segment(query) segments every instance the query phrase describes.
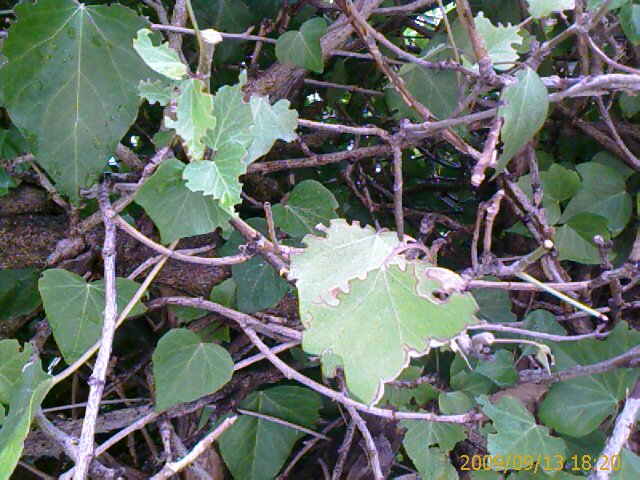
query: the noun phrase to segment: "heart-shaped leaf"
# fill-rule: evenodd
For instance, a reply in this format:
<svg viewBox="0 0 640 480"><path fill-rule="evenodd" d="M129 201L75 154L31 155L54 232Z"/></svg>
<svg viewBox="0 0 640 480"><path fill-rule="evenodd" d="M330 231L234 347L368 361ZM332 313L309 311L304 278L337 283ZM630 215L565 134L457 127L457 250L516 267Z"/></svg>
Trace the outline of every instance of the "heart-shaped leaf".
<svg viewBox="0 0 640 480"><path fill-rule="evenodd" d="M337 217L336 210L339 205L332 192L325 187L320 182L313 180L306 180L295 186L286 204L278 204L273 207L273 217L276 225L293 237L301 237L307 234L320 234L315 227L319 224L328 225L330 220Z"/></svg>
<svg viewBox="0 0 640 480"><path fill-rule="evenodd" d="M105 299L104 280L100 280L90 283L85 282L83 278L73 273L60 269L51 269L44 271L39 281L39 288L47 318L55 339L66 362L70 364L84 354L101 336ZM139 284L131 280L120 278L116 279L118 313L122 311L139 288ZM139 301L131 311L130 316L139 315L145 312L145 308Z"/></svg>
<svg viewBox="0 0 640 480"><path fill-rule="evenodd" d="M286 32L277 40L276 47L276 55L279 61L284 64L291 64L299 66L318 73L323 73L324 65L320 41L327 29L326 21L322 18L313 18L302 24L299 31L294 30Z"/></svg>
<svg viewBox="0 0 640 480"><path fill-rule="evenodd" d="M214 343L203 343L197 334L187 329L172 329L160 339L152 358L155 383L156 403L156 411L162 411L180 403L193 401L215 392L227 383L232 377L234 364L228 352L222 347Z"/></svg>

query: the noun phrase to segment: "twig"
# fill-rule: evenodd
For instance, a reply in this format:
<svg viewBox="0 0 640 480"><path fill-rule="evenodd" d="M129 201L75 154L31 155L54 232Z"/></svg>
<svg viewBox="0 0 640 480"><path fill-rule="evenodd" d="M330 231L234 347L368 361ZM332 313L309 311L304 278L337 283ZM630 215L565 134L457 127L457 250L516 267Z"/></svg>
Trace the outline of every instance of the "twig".
<svg viewBox="0 0 640 480"><path fill-rule="evenodd" d="M638 387L638 383L632 395L627 398L624 408L617 417L612 435L608 438L606 444L590 477L596 480L609 480L613 465L613 457L617 456L619 461L619 456L622 449L635 429L638 414L640 411L640 399L635 391ZM610 466L606 467L609 462L611 462Z"/></svg>
<svg viewBox="0 0 640 480"><path fill-rule="evenodd" d="M180 461L165 464L161 471L154 475L150 480L159 480L169 478L185 468L193 462L209 448L215 440L234 424L239 417L235 415L224 420L216 429L211 432L203 439L185 456Z"/></svg>
<svg viewBox="0 0 640 480"><path fill-rule="evenodd" d="M175 431L170 421L167 420L162 422L162 423L168 431L170 435L169 439L177 454L183 457L188 454L188 450L182 442L182 441ZM202 480L214 480L212 476L203 468L197 460L190 464L188 468L192 470L194 474L198 476Z"/></svg>
<svg viewBox="0 0 640 480"><path fill-rule="evenodd" d="M379 91L348 85L342 85L329 82L316 80L312 79L305 79L304 82L307 85L324 88L330 88L343 90L348 91L354 93L360 93L365 95L374 96L384 96L384 93Z"/></svg>
<svg viewBox="0 0 640 480"><path fill-rule="evenodd" d="M394 200L394 214L398 238L400 242L404 241L404 225L403 202L403 183L402 160L402 149L397 145L392 143L393 155L393 166L394 182L393 186Z"/></svg>
<svg viewBox="0 0 640 480"><path fill-rule="evenodd" d="M520 272L515 275L523 280L524 280L537 286L546 292L568 303L578 309L583 311L600 320L608 321L607 316L590 307L589 307L574 299L558 291L539 281L533 277L523 272Z"/></svg>
<svg viewBox="0 0 640 480"><path fill-rule="evenodd" d="M594 375L607 372L619 368L637 368L640 364L640 346L636 346L623 354L603 361L598 363L584 366L580 365L569 369L553 373L549 375L542 375L537 371L533 371L527 370L520 372L520 382L528 382L548 384L580 377Z"/></svg>
<svg viewBox="0 0 640 480"><path fill-rule="evenodd" d="M480 158L474 167L471 178L471 184L475 187L479 187L483 182L487 168L491 168L494 166L497 156L497 152L496 147L503 121L501 117L496 117L493 121L489 132Z"/></svg>
<svg viewBox="0 0 640 480"><path fill-rule="evenodd" d="M122 311L117 320L116 329L122 324L136 304L142 297L153 280L158 274L168 259L170 257L164 256L155 266L140 286L136 293ZM53 378L53 384L55 385L59 383L75 372L81 366L94 355L101 345L99 340L93 346L84 353L81 357L68 367ZM178 244L178 239L168 247L172 250Z"/></svg>
<svg viewBox="0 0 640 480"><path fill-rule="evenodd" d="M199 257L182 253L178 251L173 251L166 247L157 243L140 232L128 223L121 217L121 216L117 215L114 218L115 224L122 230L140 242L164 256L189 263L213 266L233 265L243 263L252 257L244 253L220 258Z"/></svg>
<svg viewBox="0 0 640 480"><path fill-rule="evenodd" d="M271 241L277 250L279 250L279 245L276 233L275 225L273 217L273 213L271 208L271 204L268 202L264 202L264 208L268 229L269 237Z"/></svg>
<svg viewBox="0 0 640 480"><path fill-rule="evenodd" d="M89 471L89 466L93 458L95 429L110 359L117 322L118 313L116 283L116 227L114 221L115 212L112 210L109 198L109 187L106 182L101 185L98 199L105 227L105 237L103 249L105 301L104 317L99 349L92 375L89 380L90 389L79 443L74 476L74 480L85 480Z"/></svg>
<svg viewBox="0 0 640 480"><path fill-rule="evenodd" d="M253 41L272 44L276 44L276 40L271 38L240 33L234 33L218 32L223 39L246 41ZM155 30L166 31L178 34L194 35L196 34L195 30L187 28L168 25L152 24L150 29Z"/></svg>
<svg viewBox="0 0 640 480"><path fill-rule="evenodd" d="M373 438L365 422L355 408L351 406L345 405L346 408L356 424L365 441L365 448L369 461L370 466L375 480L384 480L384 476L382 473L378 451Z"/></svg>
<svg viewBox="0 0 640 480"><path fill-rule="evenodd" d="M161 254L149 258L143 262L133 271L126 277L129 279L134 280L143 273L154 265L165 256ZM187 255L194 255L202 253L208 252L217 247L214 245L204 245L206 246L191 249L187 249L177 250L177 252Z"/></svg>
<svg viewBox="0 0 640 480"><path fill-rule="evenodd" d="M609 335L611 332L603 332L597 331L593 333L569 336L567 335L558 335L534 331L512 327L507 325L483 323L478 325L471 325L467 326L467 330L479 330L505 332L539 338L555 342L570 342L588 339L601 339Z"/></svg>
<svg viewBox="0 0 640 480"><path fill-rule="evenodd" d="M434 5L437 0L416 0L405 5L401 5L393 7L387 7L375 9L373 13L380 15L394 15L404 13L410 13L419 10L425 9Z"/></svg>
<svg viewBox="0 0 640 480"><path fill-rule="evenodd" d="M484 236L482 262L483 267L488 267L490 261L493 230L493 226L500 209L500 204L506 192L501 188L491 199L487 206Z"/></svg>
<svg viewBox="0 0 640 480"><path fill-rule="evenodd" d="M197 308L217 313L239 323L246 323L262 333L271 336L276 335L297 341L301 341L302 337L301 332L281 325L264 323L253 317L202 298L174 297L161 297L153 300L147 303L147 309L154 309L170 305L179 305Z"/></svg>
<svg viewBox="0 0 640 480"><path fill-rule="evenodd" d="M259 413L238 408L236 411L242 414L258 418L290 428L313 436L325 440L331 440L328 436L322 434L314 431L305 427L272 416Z"/></svg>
<svg viewBox="0 0 640 480"><path fill-rule="evenodd" d="M394 420L403 419L419 419L441 423L450 423L465 424L484 417L483 415L473 412L457 415L441 415L424 412L407 412L397 411L365 405L350 398L343 394L318 383L301 374L292 368L272 353L269 348L258 336L255 331L244 322L240 322L239 325L252 342L286 378L293 379L317 392L345 405L353 406L357 410L378 416Z"/></svg>
<svg viewBox="0 0 640 480"><path fill-rule="evenodd" d="M484 40L477 30L475 24L471 9L467 0L456 0L455 2L459 20L467 33L471 42L474 53L479 66L479 71L484 80L488 83L493 83L496 77L492 61L488 54Z"/></svg>
<svg viewBox="0 0 640 480"><path fill-rule="evenodd" d="M314 437L304 442L304 445L288 464L281 474L277 478L280 480L286 479L293 470L298 461L304 457L322 438L318 437ZM334 420L323 429L321 433L325 435L343 422L342 418L339 417Z"/></svg>
<svg viewBox="0 0 640 480"><path fill-rule="evenodd" d="M252 356L244 359L234 364L234 371L238 371L262 360L267 357L262 353L257 354ZM287 342L276 346L271 349L272 354L277 354L290 349L299 345L300 345L300 341L293 341L291 342Z"/></svg>
<svg viewBox="0 0 640 480"><path fill-rule="evenodd" d="M164 24L169 24L168 14L161 2L162 1L150 0L143 0L143 2L149 6L155 11L157 15L159 20Z"/></svg>
<svg viewBox="0 0 640 480"><path fill-rule="evenodd" d="M332 475L332 480L340 480L348 454L350 450L353 439L355 434L356 426L355 420L352 417L351 421L348 423L343 442L339 450L338 459L334 467Z"/></svg>

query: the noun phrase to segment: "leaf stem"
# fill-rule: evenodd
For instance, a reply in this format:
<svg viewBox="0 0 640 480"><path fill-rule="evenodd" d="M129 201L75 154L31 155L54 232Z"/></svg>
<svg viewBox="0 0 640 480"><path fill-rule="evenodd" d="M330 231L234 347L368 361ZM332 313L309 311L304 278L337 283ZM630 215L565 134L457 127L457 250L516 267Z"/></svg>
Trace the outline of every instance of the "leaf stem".
<svg viewBox="0 0 640 480"><path fill-rule="evenodd" d="M578 309L583 311L601 320L608 321L608 317L595 309L591 308L576 300L550 287L524 272L519 272L514 274L519 278L538 287L542 290L556 297L557 298L566 302Z"/></svg>

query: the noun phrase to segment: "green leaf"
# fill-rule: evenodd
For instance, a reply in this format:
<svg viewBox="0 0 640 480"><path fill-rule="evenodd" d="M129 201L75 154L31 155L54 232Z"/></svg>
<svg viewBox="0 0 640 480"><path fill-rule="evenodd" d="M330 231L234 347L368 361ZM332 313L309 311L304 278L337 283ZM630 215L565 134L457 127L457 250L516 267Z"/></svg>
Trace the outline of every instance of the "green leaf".
<svg viewBox="0 0 640 480"><path fill-rule="evenodd" d="M182 179L183 171L186 165L175 159L170 159L162 164L150 179L146 181L136 194L135 201L144 208L159 229L161 237L163 243L169 243L180 238L209 233L213 232L217 227L227 228L230 215L219 206L218 202L199 193L193 192L186 187Z"/></svg>
<svg viewBox="0 0 640 480"><path fill-rule="evenodd" d="M523 37L518 34L519 30L519 26L501 26L495 27L489 19L485 18L483 12L479 12L475 19L475 25L478 32L484 41L488 55L494 64L494 69L502 71L512 68L519 57L517 49L522 46L523 41ZM473 59L476 63L478 59Z"/></svg>
<svg viewBox="0 0 640 480"><path fill-rule="evenodd" d="M470 410L474 407L474 403L471 397L466 393L459 391L453 391L451 392L441 392L438 399L439 408L442 414L449 415L461 414Z"/></svg>
<svg viewBox="0 0 640 480"><path fill-rule="evenodd" d="M508 291L501 289L473 289L472 293L479 307L478 317L492 323L505 323L517 321L517 317L512 311L513 305Z"/></svg>
<svg viewBox="0 0 640 480"><path fill-rule="evenodd" d="M499 107L499 115L505 119L501 132L501 137L503 144L503 151L496 170L499 174L504 171L508 163L524 144L530 141L545 123L547 117L549 105L547 88L535 71L527 67L525 70L518 72L516 76L517 82L507 87L502 93L501 100L505 105Z"/></svg>
<svg viewBox="0 0 640 480"><path fill-rule="evenodd" d="M55 339L66 362L71 364L86 352L101 336L105 301L104 280L87 283L79 275L60 269L50 269L43 272L38 284L48 321ZM128 303L138 290L139 284L131 280L120 278L116 279L118 313L122 312ZM141 315L147 309L138 301L129 316Z"/></svg>
<svg viewBox="0 0 640 480"><path fill-rule="evenodd" d="M293 64L318 73L322 73L324 69L324 65L320 40L328 28L326 22L323 18L316 17L303 23L299 31L292 30L285 33L278 38L276 45L276 54L278 61L284 64Z"/></svg>
<svg viewBox="0 0 640 480"><path fill-rule="evenodd" d="M258 254L246 262L232 266L232 275L236 284L237 302L237 309L246 313L253 313L276 306L289 290L289 284L279 276L278 272ZM231 255L239 252L238 247L245 242L244 238L235 231L219 253L222 255ZM265 220L261 218L247 219L248 224L263 234L267 235L267 225Z"/></svg>
<svg viewBox="0 0 640 480"><path fill-rule="evenodd" d="M449 454L436 447L422 448L418 446L411 453L407 452L412 460L422 479L437 480L458 480L459 476L450 461Z"/></svg>
<svg viewBox="0 0 640 480"><path fill-rule="evenodd" d="M574 196L578 191L581 185L580 178L577 172L568 169L558 164L554 163L546 172L540 172L541 184L543 189L544 195L559 202L566 200Z"/></svg>
<svg viewBox="0 0 640 480"><path fill-rule="evenodd" d="M172 88L163 84L160 80L155 81L141 81L138 86L140 97L146 100L151 104L157 103L162 106L168 105L171 100L172 94Z"/></svg>
<svg viewBox="0 0 640 480"><path fill-rule="evenodd" d="M450 382L452 390L463 392L475 396L489 393L495 390L495 384L487 377L474 370L470 370L467 364L460 356L456 356L450 367ZM473 359L469 359L475 368L478 362Z"/></svg>
<svg viewBox="0 0 640 480"><path fill-rule="evenodd" d="M210 294L210 299L211 301L230 308L236 308L237 288L236 281L232 278L228 278L219 284L213 287Z"/></svg>
<svg viewBox="0 0 640 480"><path fill-rule="evenodd" d="M15 178L7 173L6 169L0 166L0 196L4 196L13 188L17 187L21 181Z"/></svg>
<svg viewBox="0 0 640 480"><path fill-rule="evenodd" d="M30 313L40 306L41 300L37 288L37 284L39 276L38 270L34 268L26 268L24 269L14 269L0 270L0 322L10 320Z"/></svg>
<svg viewBox="0 0 640 480"><path fill-rule="evenodd" d="M209 313L208 311L200 309L194 307L178 305L169 305L168 309L174 314L179 325L192 322L194 320L201 318Z"/></svg>
<svg viewBox="0 0 640 480"><path fill-rule="evenodd" d="M435 344L431 341L445 341L459 334L466 326L478 322L474 316L478 307L470 294L462 293L453 286L459 278L453 272L420 264L407 264L403 270L396 265L371 271L364 279L351 280L348 289L338 292L338 306L311 303L303 334L303 349L309 354L316 356L328 351L343 358L347 386L354 396L369 404L377 402L384 392L383 383L393 380L399 375L408 361L410 352L414 356L426 353ZM444 288L450 291L449 298L441 302L434 297L434 292Z"/></svg>
<svg viewBox="0 0 640 480"><path fill-rule="evenodd" d="M149 24L131 10L118 4L110 6L86 6L73 0L41 0L36 3L24 2L14 8L18 20L12 27L2 49L9 61L0 71L0 84L3 84L9 114L30 144L38 162L54 180L58 191L78 200L79 189L92 186L98 175L106 166L118 143L138 114L138 83L152 73L132 48L132 39L138 30Z"/></svg>
<svg viewBox="0 0 640 480"><path fill-rule="evenodd" d="M527 314L522 324L522 328L528 330L538 332L548 333L562 336L567 335L567 331L562 326L555 315L546 310L538 309ZM538 349L532 345L526 345L522 350L522 355L535 355ZM523 338L540 342L542 340L531 337L523 336Z"/></svg>
<svg viewBox="0 0 640 480"><path fill-rule="evenodd" d="M252 133L253 137L248 156L247 163L251 163L264 155L270 151L276 140L280 139L287 142L291 142L297 138L296 132L298 121L298 112L289 108L290 104L289 100L279 100L273 106L269 104L269 99L253 95L250 100L250 105L254 124Z"/></svg>
<svg viewBox="0 0 640 480"><path fill-rule="evenodd" d="M240 176L246 173L246 164L244 160L247 151L239 145L232 145L216 153L212 161L204 160L188 164L184 170L183 175L187 188L194 192L202 192L205 197L209 195L218 200L221 207L232 214L236 205L242 202L241 193L242 187L239 180Z"/></svg>
<svg viewBox="0 0 640 480"><path fill-rule="evenodd" d="M514 384L519 378L518 374L515 368L512 353L506 350L500 350L495 353L493 360L491 360L480 362L476 370L479 373L492 380L497 386L502 387L508 386Z"/></svg>
<svg viewBox="0 0 640 480"><path fill-rule="evenodd" d="M33 350L29 343L25 343L22 351L18 341L14 339L8 339L0 341L0 403L9 404L12 392L15 386L19 381L23 367L29 360Z"/></svg>
<svg viewBox="0 0 640 480"><path fill-rule="evenodd" d="M273 206L273 217L276 225L292 237L301 237L307 234L320 234L315 227L319 224L328 225L330 220L337 217L336 210L339 205L332 192L325 187L320 182L313 180L306 180L295 186L287 202Z"/></svg>
<svg viewBox="0 0 640 480"><path fill-rule="evenodd" d="M234 365L230 355L224 348L214 343L203 343L197 334L187 329L172 329L160 339L152 357L156 400L155 405L156 411L162 411L180 403L193 401L204 396L212 394L229 382L233 374Z"/></svg>
<svg viewBox="0 0 640 480"><path fill-rule="evenodd" d="M607 11L615 10L628 3L631 0L610 0L612 1L604 0L587 0L587 5L589 10L598 10L602 7L604 3L608 1Z"/></svg>
<svg viewBox="0 0 640 480"><path fill-rule="evenodd" d="M626 117L630 118L637 114L640 110L640 95L631 95L625 92L620 95L619 101L620 107L622 111Z"/></svg>
<svg viewBox="0 0 640 480"><path fill-rule="evenodd" d="M601 235L605 240L609 240L610 236L607 228L609 220L602 216L585 212L581 212L570 218L566 225L560 228L552 237L556 247L560 255L559 260L569 260L586 264L600 264L600 255L599 250L593 239L595 235Z"/></svg>
<svg viewBox="0 0 640 480"><path fill-rule="evenodd" d="M220 451L225 462L236 480L270 480L275 478L289 456L294 444L303 435L299 430L262 418L243 415L219 439ZM240 404L240 408L286 421L294 424L313 429L319 418L319 411L322 405L322 401L319 395L308 389L292 386L279 386L260 391L254 391Z"/></svg>
<svg viewBox="0 0 640 480"><path fill-rule="evenodd" d="M414 97L427 108L437 119L444 119L451 115L458 106L459 98L459 90L456 73L452 71L440 71L428 70L415 64L407 64L400 67L399 74ZM390 86L384 89L386 97L391 109L397 110L396 117L419 119L419 115L407 106L394 88Z"/></svg>
<svg viewBox="0 0 640 480"><path fill-rule="evenodd" d="M192 0L193 7L199 20L201 20L203 25L209 25L217 30L234 33L240 33L246 31L249 25L256 21L254 11L254 9L249 9L244 0ZM264 0L262 0L258 3L264 3Z"/></svg>
<svg viewBox="0 0 640 480"><path fill-rule="evenodd" d="M12 474L20 458L26 437L29 433L32 420L45 397L52 385L52 377L42 371L40 360L25 365L19 380L14 386L9 404L9 412L3 422L0 431L0 480L8 480L12 478Z"/></svg>
<svg viewBox="0 0 640 480"><path fill-rule="evenodd" d="M380 401L380 405L390 404L399 408L405 408L414 402L418 405L424 405L431 400L438 398L439 393L438 389L426 383L423 383L413 388L393 385L393 384L386 386L384 395ZM423 368L415 366L409 366L402 371L397 380L400 381L415 381L423 374ZM323 372L328 366L328 360L332 356L324 354L322 358L323 362L322 364ZM335 368L340 366L344 363L339 357L335 356Z"/></svg>
<svg viewBox="0 0 640 480"><path fill-rule="evenodd" d="M631 43L636 46L640 44L640 5L635 2L631 2L621 8L619 15L620 23L625 34Z"/></svg>
<svg viewBox="0 0 640 480"><path fill-rule="evenodd" d="M366 276L368 272L379 268L399 243L395 233L385 231L377 232L370 226L361 227L356 221L351 226L343 219L332 219L328 229L324 229L326 238L307 235L304 240L307 247L303 254L294 256L291 260L291 277L297 280L296 284L299 296L301 320L305 323L308 309L313 302L320 301L333 305L337 305L337 291L346 289L350 280ZM341 264L339 269L335 268L336 258L340 258ZM394 263L400 260L392 259Z"/></svg>
<svg viewBox="0 0 640 480"><path fill-rule="evenodd" d="M566 10L573 10L575 7L575 0L527 0L529 7L529 13L535 18L543 18L555 12L560 12Z"/></svg>
<svg viewBox="0 0 640 480"><path fill-rule="evenodd" d="M577 437L584 436L596 429L616 409L618 402L625 398L627 390L633 387L639 373L639 369L619 369L607 373L585 376L560 382L554 383L540 407L539 418L549 427L560 433ZM577 342L550 343L556 362L553 371L562 371L580 365L588 365L597 363L624 353L640 342L640 332L629 329L624 321L604 340L584 340Z"/></svg>
<svg viewBox="0 0 640 480"><path fill-rule="evenodd" d="M242 81L240 84L232 86L225 86L219 89L214 98L214 116L216 120L214 128L207 133L206 140L206 145L216 151L238 145L244 148L249 148L253 140L253 117L251 105L243 101Z"/></svg>
<svg viewBox="0 0 640 480"><path fill-rule="evenodd" d="M8 129L0 128L0 159L12 159L27 152L28 151L28 147L24 138L16 127L12 126Z"/></svg>
<svg viewBox="0 0 640 480"><path fill-rule="evenodd" d="M404 420L400 422L401 426L407 429L403 442L403 445L415 464L415 457L419 456L419 452L426 447L438 446L442 451L450 452L458 442L466 440L467 436L465 431L462 425L433 422L418 420Z"/></svg>
<svg viewBox="0 0 640 480"><path fill-rule="evenodd" d="M562 215L560 222L567 222L578 213L587 212L602 216L609 220L608 226L613 238L621 233L630 220L632 213L632 198L626 190L626 181L623 174L610 166L595 162L589 162L578 165L577 169L582 179L582 186L578 192L570 201Z"/></svg>
<svg viewBox="0 0 640 480"><path fill-rule="evenodd" d="M620 470L612 472L611 477L612 480L635 480L640 477L640 457L628 449L627 448L623 448L620 455Z"/></svg>
<svg viewBox="0 0 640 480"><path fill-rule="evenodd" d="M178 53L167 44L162 42L159 46L153 44L151 38L152 32L148 29L142 29L137 32L137 36L133 41L133 47L147 65L155 71L172 80L180 80L187 76L188 72L187 66L180 60Z"/></svg>
<svg viewBox="0 0 640 480"><path fill-rule="evenodd" d="M583 455L588 455L593 458L597 458L605 447L605 443L607 438L606 431L597 429L585 436L581 437L562 436L567 446L567 454L569 458L573 457L575 455L581 460ZM581 473L588 475L591 469L589 468L582 468L582 461L577 461L571 468L582 469Z"/></svg>
<svg viewBox="0 0 640 480"><path fill-rule="evenodd" d="M563 440L549 435L549 429L543 426L537 425L535 419L520 401L510 396L502 397L499 402L493 405L487 396L483 395L477 399L483 407L483 411L492 421L497 433L488 435L488 450L490 455L494 456L501 455L504 460L509 456L519 455L523 457L530 454L534 458L547 456L552 459L554 455L566 456L566 446ZM549 474L554 472L546 472L541 461L540 469Z"/></svg>
<svg viewBox="0 0 640 480"><path fill-rule="evenodd" d="M401 422L401 426L407 429L403 441L403 446L419 472L424 479L438 479L457 478L457 474L451 465L447 455L454 447L456 443L465 440L467 436L465 431L461 425L450 424L413 420L406 420ZM454 476L449 476L452 468ZM437 445L439 448L430 448Z"/></svg>
<svg viewBox="0 0 640 480"><path fill-rule="evenodd" d="M246 313L253 313L270 308L275 307L289 290L289 285L262 256L256 255L248 261L243 263L232 266L232 274L237 286L237 307L239 311Z"/></svg>
<svg viewBox="0 0 640 480"><path fill-rule="evenodd" d="M214 128L216 119L213 115L213 97L205 91L205 84L199 79L191 78L180 83L180 92L177 99L176 120L165 116L165 125L169 128L173 128L181 138L191 160L198 160L203 158L205 146L204 138L208 130Z"/></svg>

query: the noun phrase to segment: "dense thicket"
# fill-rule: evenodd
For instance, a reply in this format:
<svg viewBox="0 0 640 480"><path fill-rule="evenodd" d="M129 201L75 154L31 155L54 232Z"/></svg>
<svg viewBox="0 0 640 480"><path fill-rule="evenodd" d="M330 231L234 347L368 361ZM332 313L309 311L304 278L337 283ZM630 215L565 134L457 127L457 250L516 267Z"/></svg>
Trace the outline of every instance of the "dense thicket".
<svg viewBox="0 0 640 480"><path fill-rule="evenodd" d="M0 478L183 478L256 480L277 478L434 479L640 478L636 416L640 407L638 310L640 271L639 199L640 177L640 2L633 0L162 0L79 3L75 0L0 1Z"/></svg>

